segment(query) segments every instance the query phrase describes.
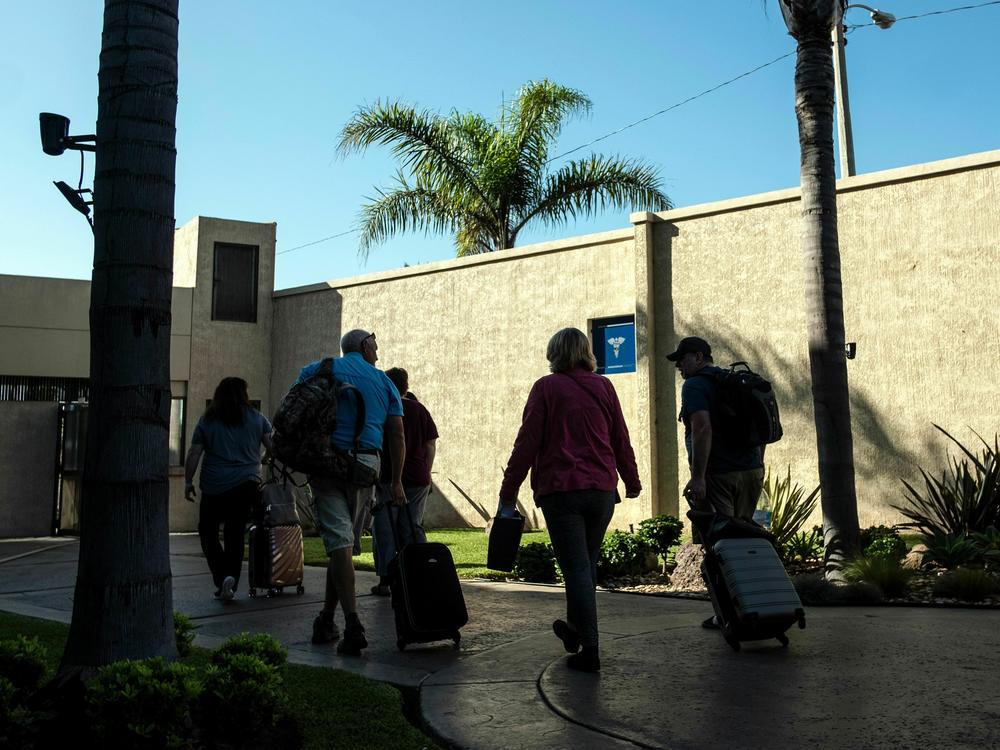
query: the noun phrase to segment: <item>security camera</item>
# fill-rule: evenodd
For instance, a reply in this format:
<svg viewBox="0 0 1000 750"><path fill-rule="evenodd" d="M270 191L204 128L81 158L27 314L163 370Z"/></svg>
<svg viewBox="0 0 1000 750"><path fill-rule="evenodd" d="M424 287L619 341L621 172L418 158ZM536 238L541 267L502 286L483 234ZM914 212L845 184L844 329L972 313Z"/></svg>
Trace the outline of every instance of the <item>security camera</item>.
<svg viewBox="0 0 1000 750"><path fill-rule="evenodd" d="M52 113L40 113L39 117L42 148L45 154L56 156L63 154L66 149L66 139L68 138L70 121L68 117Z"/></svg>

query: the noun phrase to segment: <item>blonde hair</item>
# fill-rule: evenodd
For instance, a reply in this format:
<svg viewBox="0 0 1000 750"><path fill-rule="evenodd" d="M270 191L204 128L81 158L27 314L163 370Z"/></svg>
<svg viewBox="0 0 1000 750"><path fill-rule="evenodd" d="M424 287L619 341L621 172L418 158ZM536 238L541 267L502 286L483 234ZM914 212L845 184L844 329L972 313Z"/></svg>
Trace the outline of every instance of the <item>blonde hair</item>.
<svg viewBox="0 0 1000 750"><path fill-rule="evenodd" d="M562 329L555 333L548 342L546 356L550 364L550 370L555 373L568 371L574 367L580 366L592 372L596 370L596 362L588 336L578 329L570 327Z"/></svg>

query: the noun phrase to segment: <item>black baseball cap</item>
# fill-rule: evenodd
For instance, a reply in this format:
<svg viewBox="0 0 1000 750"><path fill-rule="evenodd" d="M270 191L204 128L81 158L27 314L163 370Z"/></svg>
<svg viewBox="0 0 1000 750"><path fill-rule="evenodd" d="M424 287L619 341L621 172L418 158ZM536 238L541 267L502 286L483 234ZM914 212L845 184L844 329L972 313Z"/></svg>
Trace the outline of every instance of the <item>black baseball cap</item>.
<svg viewBox="0 0 1000 750"><path fill-rule="evenodd" d="M711 356L711 346L703 339L699 337L685 337L680 341L677 350L665 356L667 360L675 362L681 359L685 354L692 353L701 353L707 356Z"/></svg>

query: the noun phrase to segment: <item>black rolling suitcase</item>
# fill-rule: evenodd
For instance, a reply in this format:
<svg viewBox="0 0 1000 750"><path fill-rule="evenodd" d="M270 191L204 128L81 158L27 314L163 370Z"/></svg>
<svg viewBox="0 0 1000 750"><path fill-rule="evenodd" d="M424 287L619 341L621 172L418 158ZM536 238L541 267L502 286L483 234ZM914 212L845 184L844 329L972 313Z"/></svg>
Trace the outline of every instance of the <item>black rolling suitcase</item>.
<svg viewBox="0 0 1000 750"><path fill-rule="evenodd" d="M460 628L468 622L468 615L461 586L450 551L445 544L430 542L408 544L397 550L396 557L390 562L391 602L394 613L398 648L402 651L410 644L452 639L457 649L461 639ZM405 513L398 513L397 517L405 515L412 527L408 504ZM393 529L394 536L398 540L400 535Z"/></svg>
<svg viewBox="0 0 1000 750"><path fill-rule="evenodd" d="M733 650L740 651L740 642L775 638L784 646L788 645L787 630L797 622L800 628L805 628L805 614L800 600L775 549L772 538L766 530L750 522L691 511L688 515L701 533L705 549L702 571L723 636Z"/></svg>
<svg viewBox="0 0 1000 750"><path fill-rule="evenodd" d="M259 505L255 512L255 520L249 531L249 594L251 598L257 598L258 589L265 590L267 598L281 593L284 588L294 586L298 594L304 594L304 559L302 531L295 502L295 486L285 474L279 481L272 468L271 477L262 485Z"/></svg>

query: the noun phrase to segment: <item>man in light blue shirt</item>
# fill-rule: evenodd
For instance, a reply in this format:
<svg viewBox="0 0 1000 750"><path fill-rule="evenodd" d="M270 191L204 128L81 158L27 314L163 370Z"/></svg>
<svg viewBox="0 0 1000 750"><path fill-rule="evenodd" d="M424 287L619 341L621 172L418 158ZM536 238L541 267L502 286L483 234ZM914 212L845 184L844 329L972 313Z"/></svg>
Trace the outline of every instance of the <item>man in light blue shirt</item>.
<svg viewBox="0 0 1000 750"><path fill-rule="evenodd" d="M338 602L346 615L344 635L337 647L338 654L357 655L367 646L364 629L357 615L353 558L356 542L360 537L359 519L374 503L374 487L361 488L331 477L309 476L313 492L317 526L329 558L326 580L325 607L314 620L312 642L316 645L335 641L341 636L333 619ZM357 446L357 459L379 472L384 435L392 458L391 496L394 504L403 505L406 501L402 483L402 467L405 450L402 403L396 387L383 372L375 367L378 347L374 333L356 329L345 334L341 341L342 357L333 360L333 373L336 378L357 388L364 400L365 420ZM337 425L331 439L338 448L355 452L354 434L357 408L353 393L338 401ZM302 367L299 383L312 375L320 368L321 360Z"/></svg>

